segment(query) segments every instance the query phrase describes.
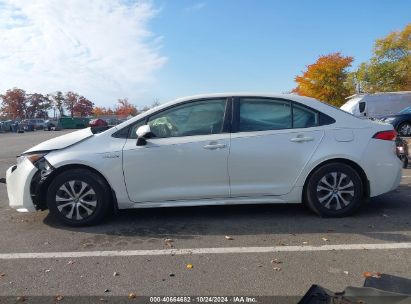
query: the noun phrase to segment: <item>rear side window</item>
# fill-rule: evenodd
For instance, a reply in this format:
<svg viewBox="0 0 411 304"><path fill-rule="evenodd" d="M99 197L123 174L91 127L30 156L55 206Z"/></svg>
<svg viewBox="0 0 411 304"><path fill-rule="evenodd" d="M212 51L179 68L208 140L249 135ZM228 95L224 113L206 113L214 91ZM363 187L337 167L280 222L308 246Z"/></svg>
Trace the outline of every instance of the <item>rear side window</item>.
<svg viewBox="0 0 411 304"><path fill-rule="evenodd" d="M280 99L262 98L257 98L251 97L249 98L240 98L239 105L239 114L238 131L240 132L274 130L297 128L307 128L332 124L336 121L329 116L299 103Z"/></svg>
<svg viewBox="0 0 411 304"><path fill-rule="evenodd" d="M317 126L319 125L319 114L317 111L309 109L305 107L297 105L298 104L293 104L293 128L307 128Z"/></svg>
<svg viewBox="0 0 411 304"><path fill-rule="evenodd" d="M290 102L281 100L260 98L240 98L239 117L239 132L272 130L287 129L292 127L292 123L291 106Z"/></svg>

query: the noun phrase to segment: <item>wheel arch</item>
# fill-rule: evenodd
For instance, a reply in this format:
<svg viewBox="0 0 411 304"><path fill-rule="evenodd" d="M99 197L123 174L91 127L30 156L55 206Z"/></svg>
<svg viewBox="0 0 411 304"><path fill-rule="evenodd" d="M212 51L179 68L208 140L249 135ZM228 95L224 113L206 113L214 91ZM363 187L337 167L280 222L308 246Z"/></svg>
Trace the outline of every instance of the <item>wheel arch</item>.
<svg viewBox="0 0 411 304"><path fill-rule="evenodd" d="M37 203L38 209L43 210L47 209L46 197L48 188L52 180L61 173L68 170L77 169L85 169L90 171L96 174L101 177L109 188L111 193L111 201L113 206L114 212L117 212L118 208L117 196L107 179L101 172L94 168L90 166L82 164L66 164L56 168L41 182L41 186L37 189L37 193L30 193L37 197Z"/></svg>
<svg viewBox="0 0 411 304"><path fill-rule="evenodd" d="M359 164L352 160L345 158L331 158L333 159L328 159L318 164L313 168L311 169L304 182L302 194L302 199L304 202L305 198L306 188L309 180L313 173L319 168L327 164L332 163L340 163L345 164L353 168L359 175L361 179L362 183L364 187L364 198L369 198L370 196L370 184L366 174L364 170Z"/></svg>
<svg viewBox="0 0 411 304"><path fill-rule="evenodd" d="M411 119L409 118L404 118L396 122L395 129L398 133L399 132L399 128L405 123L407 123L411 125Z"/></svg>

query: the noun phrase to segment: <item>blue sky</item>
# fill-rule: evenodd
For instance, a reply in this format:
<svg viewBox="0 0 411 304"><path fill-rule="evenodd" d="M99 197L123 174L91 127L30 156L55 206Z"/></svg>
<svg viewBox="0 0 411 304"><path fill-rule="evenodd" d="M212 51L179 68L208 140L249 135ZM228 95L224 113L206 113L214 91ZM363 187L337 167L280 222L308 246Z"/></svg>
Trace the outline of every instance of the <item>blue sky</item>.
<svg viewBox="0 0 411 304"><path fill-rule="evenodd" d="M400 30L411 21L411 1L347 1L203 0L149 0L145 1L123 0L72 0L63 2L59 0L0 0L0 93L12 87L20 87L29 92L49 93L59 90L65 91L72 90L84 95L99 105L107 106L114 105L117 98L127 97L139 107L151 104L156 97L162 102L183 96L207 92L244 91L286 92L295 86L294 77L321 55L339 51L355 58L354 66L370 58L374 41L394 30Z"/></svg>
<svg viewBox="0 0 411 304"><path fill-rule="evenodd" d="M314 62L320 55L338 51L355 58L354 66L369 59L375 39L383 36L394 30L400 30L411 21L411 1L323 1L225 0L191 1L180 0L176 1L156 1L161 8L159 15L152 22L152 29L163 36L163 45L162 52L169 59L158 75L159 81L155 87L158 95L162 100L202 92L231 91L262 91L285 92L290 90L295 86L294 77L302 71L306 65Z"/></svg>

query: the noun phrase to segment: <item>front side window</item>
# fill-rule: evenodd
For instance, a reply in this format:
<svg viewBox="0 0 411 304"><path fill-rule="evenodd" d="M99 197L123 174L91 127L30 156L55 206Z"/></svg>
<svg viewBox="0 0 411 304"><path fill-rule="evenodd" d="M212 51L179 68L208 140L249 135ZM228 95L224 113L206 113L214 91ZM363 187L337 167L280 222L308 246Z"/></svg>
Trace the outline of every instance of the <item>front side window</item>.
<svg viewBox="0 0 411 304"><path fill-rule="evenodd" d="M239 132L272 130L287 129L292 127L291 104L286 101L273 99L259 98L240 98L239 128Z"/></svg>
<svg viewBox="0 0 411 304"><path fill-rule="evenodd" d="M293 104L293 128L307 128L317 126L319 125L319 116L318 112L314 111L302 106L296 105L298 104Z"/></svg>
<svg viewBox="0 0 411 304"><path fill-rule="evenodd" d="M136 132L139 127L145 124L145 122L146 121L142 120L136 123L132 126L130 131L129 138L133 139L137 139L137 135Z"/></svg>
<svg viewBox="0 0 411 304"><path fill-rule="evenodd" d="M207 135L221 133L222 131L226 102L226 98L221 99L214 99L198 101L180 105L153 115L147 120L154 137L159 138L174 137L200 135Z"/></svg>

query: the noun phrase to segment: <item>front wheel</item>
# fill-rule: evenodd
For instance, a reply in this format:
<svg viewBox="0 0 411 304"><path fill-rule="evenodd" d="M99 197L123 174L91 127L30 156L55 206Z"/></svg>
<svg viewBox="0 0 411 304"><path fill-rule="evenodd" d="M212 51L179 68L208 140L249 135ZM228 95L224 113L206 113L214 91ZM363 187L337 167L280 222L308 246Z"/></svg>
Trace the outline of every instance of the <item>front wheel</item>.
<svg viewBox="0 0 411 304"><path fill-rule="evenodd" d="M74 226L86 226L96 224L102 220L107 215L110 208L111 200L110 189L106 182L97 174L91 171L84 169L73 169L64 172L55 177L48 188L47 199L47 204L51 214L57 218L61 222L67 225Z"/></svg>
<svg viewBox="0 0 411 304"><path fill-rule="evenodd" d="M342 217L352 214L360 205L362 201L364 191L361 179L356 170L350 166L342 163L329 163L315 170L311 176L305 188L305 199L309 208L321 216L326 217Z"/></svg>

